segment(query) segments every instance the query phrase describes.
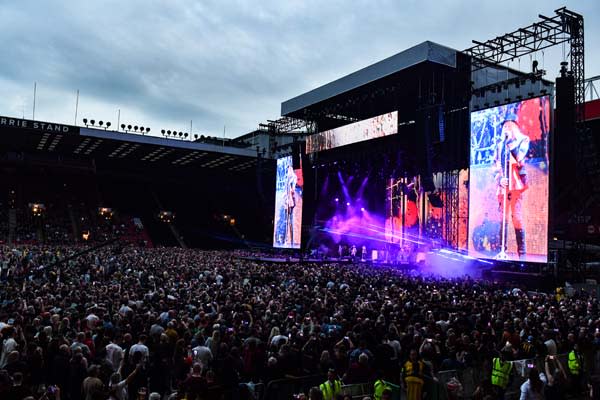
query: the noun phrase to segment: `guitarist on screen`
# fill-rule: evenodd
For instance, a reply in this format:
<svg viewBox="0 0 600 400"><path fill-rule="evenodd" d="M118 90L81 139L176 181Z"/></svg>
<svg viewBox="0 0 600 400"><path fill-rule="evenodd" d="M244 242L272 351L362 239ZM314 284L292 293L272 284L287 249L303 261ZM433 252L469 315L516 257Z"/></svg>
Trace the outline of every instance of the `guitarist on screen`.
<svg viewBox="0 0 600 400"><path fill-rule="evenodd" d="M294 227L294 222L293 211L296 205L295 192L297 181L297 177L293 169L292 165L288 165L285 181L285 193L284 202L286 221L286 226L284 239L284 243L288 242L287 241L288 233L290 238L290 245L293 246L294 244L294 239L293 235Z"/></svg>
<svg viewBox="0 0 600 400"><path fill-rule="evenodd" d="M506 259L508 211L511 215L517 246L517 252L520 259L525 259L526 253L525 233L522 216L522 194L528 188L527 175L525 167L525 162L529 147L530 140L528 136L523 134L514 116L508 116L502 125L501 138L496 148L494 160L495 166L495 178L497 186L497 194L499 205L499 209L502 214L502 219L500 236L501 248L500 252L496 257L500 259Z"/></svg>

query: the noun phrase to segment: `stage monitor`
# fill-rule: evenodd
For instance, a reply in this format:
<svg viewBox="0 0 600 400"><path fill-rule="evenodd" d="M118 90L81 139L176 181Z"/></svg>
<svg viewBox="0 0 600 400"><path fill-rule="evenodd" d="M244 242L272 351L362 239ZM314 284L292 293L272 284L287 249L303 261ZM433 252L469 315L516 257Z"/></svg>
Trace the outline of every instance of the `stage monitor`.
<svg viewBox="0 0 600 400"><path fill-rule="evenodd" d="M382 137L398 133L398 113L395 111L346 125L330 130L311 135L306 138L306 154L332 149L338 147Z"/></svg>
<svg viewBox="0 0 600 400"><path fill-rule="evenodd" d="M547 262L548 236L549 173L550 97L544 96L487 109L471 113L468 253L472 257L516 261Z"/></svg>
<svg viewBox="0 0 600 400"><path fill-rule="evenodd" d="M274 225L273 246L279 248L286 248L299 249L301 244L301 230L302 216L303 194L303 177L301 165L300 168L294 170L293 165L293 157L290 156L277 159Z"/></svg>

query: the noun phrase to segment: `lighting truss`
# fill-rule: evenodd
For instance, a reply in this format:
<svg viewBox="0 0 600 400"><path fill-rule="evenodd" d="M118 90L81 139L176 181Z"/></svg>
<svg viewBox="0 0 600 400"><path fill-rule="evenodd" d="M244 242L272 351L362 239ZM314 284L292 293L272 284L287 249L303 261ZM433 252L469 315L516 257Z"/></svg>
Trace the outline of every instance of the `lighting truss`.
<svg viewBox="0 0 600 400"><path fill-rule="evenodd" d="M556 10L554 17L547 17L539 14L540 21L528 26L484 42L472 40L475 45L464 52L472 57L472 72L486 67L501 64L544 49L564 43L570 43L570 56L571 68L575 82L575 91L576 121L581 124L584 119L583 105L585 101L584 74L584 23L583 16L564 7Z"/></svg>

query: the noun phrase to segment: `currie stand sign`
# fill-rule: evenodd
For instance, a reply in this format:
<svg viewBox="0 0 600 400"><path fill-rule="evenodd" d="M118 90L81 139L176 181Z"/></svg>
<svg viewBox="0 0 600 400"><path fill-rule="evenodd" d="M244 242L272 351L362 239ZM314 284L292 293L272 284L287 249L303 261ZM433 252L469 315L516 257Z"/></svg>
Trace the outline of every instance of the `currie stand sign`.
<svg viewBox="0 0 600 400"><path fill-rule="evenodd" d="M54 123L22 119L0 116L0 129L10 128L11 129L22 129L36 131L50 132L60 134L79 134L79 127Z"/></svg>

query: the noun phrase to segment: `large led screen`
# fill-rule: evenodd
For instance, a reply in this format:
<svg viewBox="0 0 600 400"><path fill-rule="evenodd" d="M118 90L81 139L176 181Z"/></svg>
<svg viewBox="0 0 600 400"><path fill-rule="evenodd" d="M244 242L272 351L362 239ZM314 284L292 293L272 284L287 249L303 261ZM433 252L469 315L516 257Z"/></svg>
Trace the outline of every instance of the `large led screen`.
<svg viewBox="0 0 600 400"><path fill-rule="evenodd" d="M276 188L275 203L273 246L279 248L292 248L296 249L300 248L301 242L302 207L303 203L303 181L302 168L294 170L292 156L277 159Z"/></svg>
<svg viewBox="0 0 600 400"><path fill-rule="evenodd" d="M382 137L398 133L398 113L395 111L330 130L308 136L306 140L306 154L317 152L368 140Z"/></svg>
<svg viewBox="0 0 600 400"><path fill-rule="evenodd" d="M550 98L545 96L478 111L471 113L470 177L469 182L469 227L468 244L469 254L474 257L533 262L547 262L547 247L549 180L549 163L548 144L550 129Z"/></svg>

